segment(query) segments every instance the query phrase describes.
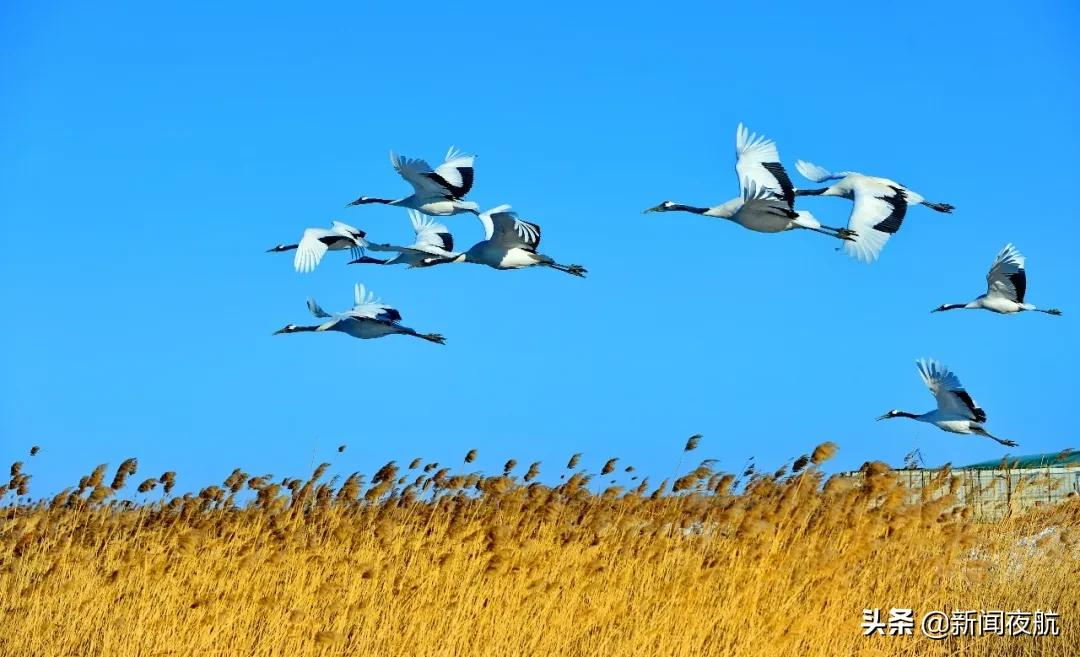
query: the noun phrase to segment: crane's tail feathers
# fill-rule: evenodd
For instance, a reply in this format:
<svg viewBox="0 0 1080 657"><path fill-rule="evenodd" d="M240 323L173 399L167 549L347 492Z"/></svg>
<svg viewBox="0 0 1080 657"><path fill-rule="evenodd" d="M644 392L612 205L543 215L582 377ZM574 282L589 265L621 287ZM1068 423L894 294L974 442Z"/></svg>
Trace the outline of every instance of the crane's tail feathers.
<svg viewBox="0 0 1080 657"><path fill-rule="evenodd" d="M836 176L826 169L820 166L804 160L797 160L796 164L796 168L802 176L814 182L820 183L829 180L838 178L840 176Z"/></svg>
<svg viewBox="0 0 1080 657"><path fill-rule="evenodd" d="M922 201L921 204L941 213L951 213L956 207L947 203L941 203L926 201Z"/></svg>
<svg viewBox="0 0 1080 657"><path fill-rule="evenodd" d="M318 318L331 318L332 316L321 308L314 299L309 297L307 300L307 307L312 314L313 315Z"/></svg>

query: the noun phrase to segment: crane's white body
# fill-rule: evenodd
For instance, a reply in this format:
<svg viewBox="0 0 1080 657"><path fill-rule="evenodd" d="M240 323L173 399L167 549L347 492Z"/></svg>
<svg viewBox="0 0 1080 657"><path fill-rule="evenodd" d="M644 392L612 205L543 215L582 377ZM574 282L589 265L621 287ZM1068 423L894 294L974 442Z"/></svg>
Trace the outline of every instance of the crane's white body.
<svg viewBox="0 0 1080 657"><path fill-rule="evenodd" d="M414 209L428 215L437 216L449 216L464 213L476 213L480 207L474 202L454 199L418 197L413 195L390 203L389 205Z"/></svg>
<svg viewBox="0 0 1080 657"><path fill-rule="evenodd" d="M1031 304L1021 304L1011 300L998 296L992 296L982 295L975 300L964 305L968 309L982 309L987 310L1001 314L1012 314L1029 310L1034 310L1035 306Z"/></svg>
<svg viewBox="0 0 1080 657"><path fill-rule="evenodd" d="M762 233L778 233L799 228L818 229L823 227L809 211L793 211L782 198L775 195L772 189L758 186L754 180L749 180L742 197L711 208L701 214L705 216L727 219L749 230Z"/></svg>
<svg viewBox="0 0 1080 657"><path fill-rule="evenodd" d="M356 257L367 245L364 232L343 222L333 221L331 228L306 228L298 244L276 246L268 251L277 252L295 250L294 261L294 268L297 272L306 273L313 271L328 251L350 250Z"/></svg>
<svg viewBox="0 0 1080 657"><path fill-rule="evenodd" d="M933 425L946 432L967 435L981 435L992 439L1006 446L1017 446L1013 441L998 438L988 433L983 424L987 418L986 413L968 393L956 375L943 365L931 359L922 359L916 362L921 378L937 402L937 408L926 413L916 414L893 409L877 419L879 420L900 417L904 417Z"/></svg>
<svg viewBox="0 0 1080 657"><path fill-rule="evenodd" d="M518 269L536 266L545 266L581 277L587 272L580 265L561 265L549 257L536 251L541 239L541 226L520 219L510 206L503 204L477 216L484 229L485 239L477 243L466 251L448 260L454 262L466 262L483 265L501 270Z"/></svg>
<svg viewBox="0 0 1080 657"><path fill-rule="evenodd" d="M849 171L834 173L807 161L798 160L795 166L804 177L815 182L838 181L826 188L812 191L798 190L797 195L813 194L839 197L854 201L846 228L854 234L853 239L844 242L844 250L848 255L863 262L870 263L876 261L889 238L900 229L910 204L923 204L942 212L950 212L952 207L945 204L928 203L922 195L893 180Z"/></svg>
<svg viewBox="0 0 1080 657"><path fill-rule="evenodd" d="M332 314L325 312L312 297L307 300L307 307L315 318L330 320L321 324L309 326L288 325L275 333L316 332L338 332L362 339L373 339L395 334L409 335L441 344L445 342L442 336L435 334L421 334L413 329L400 324L401 314L391 306L382 303L361 284L357 283L354 288L354 306L348 311Z"/></svg>
<svg viewBox="0 0 1080 657"><path fill-rule="evenodd" d="M448 216L461 213L478 213L479 209L476 203L464 200L464 196L472 189L474 174L474 156L464 154L451 147L442 163L434 169L424 160L399 156L391 151L390 156L392 167L415 189L412 195L394 200L363 196L348 205L358 205L375 203L411 209L433 216Z"/></svg>
<svg viewBox="0 0 1080 657"><path fill-rule="evenodd" d="M977 433L972 427L971 421L967 419L950 419L946 417L939 417L939 411L932 411L919 417L919 420L931 424L947 432L959 434L970 435Z"/></svg>
<svg viewBox="0 0 1080 657"><path fill-rule="evenodd" d="M936 308L934 312L957 309L982 309L1001 314L1013 314L1026 311L1035 311L1053 315L1061 315L1058 309L1039 309L1035 305L1025 302L1027 283L1025 264L1025 258L1010 242L999 252L986 275L987 291L972 301L964 304L946 304Z"/></svg>
<svg viewBox="0 0 1080 657"><path fill-rule="evenodd" d="M782 164L774 141L751 132L740 122L736 135L736 158L735 169L738 180L739 196L716 206L705 208L665 201L645 212L659 212L680 211L729 220L751 231L763 233L776 233L796 229L807 229L848 240L846 232L824 226L809 212L793 210L795 190Z"/></svg>
<svg viewBox="0 0 1080 657"><path fill-rule="evenodd" d="M452 235L446 226L431 219L414 210L410 210L409 214L416 240L411 245L405 246L369 243L367 248L372 251L381 252L391 252L397 254L384 262L371 259L363 259L353 262L376 262L387 265L403 264L409 267L427 267L457 257L459 254L453 250L454 244Z"/></svg>

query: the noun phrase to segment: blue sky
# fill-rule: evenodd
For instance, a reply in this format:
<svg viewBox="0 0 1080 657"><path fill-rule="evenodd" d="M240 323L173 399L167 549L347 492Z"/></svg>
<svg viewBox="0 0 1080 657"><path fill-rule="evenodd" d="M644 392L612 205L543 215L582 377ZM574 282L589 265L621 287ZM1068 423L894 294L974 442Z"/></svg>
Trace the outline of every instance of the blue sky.
<svg viewBox="0 0 1080 657"><path fill-rule="evenodd" d="M983 461L1004 453L996 443L901 420L874 423L890 407L921 412L933 406L913 366L917 356L933 356L952 366L988 413L990 431L1020 442L1019 454L1079 447L1070 413L1077 397L1076 284L1077 217L1068 187L1078 174L1078 10L1066 3L982 3L978 12L941 2L886 6L672 2L622 5L619 11L586 3L551 2L525 9L492 2L445 4L344 3L301 11L282 2L217 6L14 2L0 8L0 214L5 242L0 291L0 459L16 460L34 443L44 448L29 466L37 495L54 492L101 462L139 456L143 475L178 469L181 489L220 480L234 468L297 475L325 459L342 473L418 456L456 464L468 448L480 448L478 467L493 472L507 458L544 461L549 479L579 450L593 471L614 455L659 479L671 472L688 434L706 434L697 456L737 470L751 454L770 467L830 439L842 447L833 469L881 458L894 464L916 446L930 463ZM386 207L342 208L357 195L395 196L409 190L388 165L388 150L436 161L451 144L478 154L474 199L485 208L507 202L544 228L543 252L590 268L585 281L547 270L500 272L466 264L423 270L351 267L332 253L312 275L296 275L287 256L263 251L337 217L386 242L411 238L405 211ZM917 207L872 267L850 260L815 233L758 235L721 221L680 214L640 214L665 199L706 206L734 197L733 142L739 120L774 139L796 182L795 158L891 177L958 209L951 217ZM304 299L311 294L328 310L347 307L357 280L400 309L407 325L447 335L446 347L400 337L365 342L338 335L270 336L285 323L307 321ZM1010 240L1028 256L1030 302L1064 309L1065 317L959 312L931 316L930 308L978 295L993 255ZM846 221L848 201L814 197L802 204L829 225ZM462 246L480 238L479 222L467 214L447 220Z"/></svg>

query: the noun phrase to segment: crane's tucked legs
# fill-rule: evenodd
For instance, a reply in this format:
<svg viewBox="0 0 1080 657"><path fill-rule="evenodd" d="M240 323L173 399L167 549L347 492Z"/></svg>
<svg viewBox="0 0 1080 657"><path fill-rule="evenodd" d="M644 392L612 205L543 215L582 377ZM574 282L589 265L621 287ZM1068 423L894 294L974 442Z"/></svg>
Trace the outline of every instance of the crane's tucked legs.
<svg viewBox="0 0 1080 657"><path fill-rule="evenodd" d="M569 274L578 277L585 277L587 270L580 265L574 264L568 265L564 265L554 262L542 263L552 268Z"/></svg>
<svg viewBox="0 0 1080 657"><path fill-rule="evenodd" d="M804 226L799 226L799 227L846 241L854 241L854 237L857 236L857 232L844 228L837 228L826 226L819 228Z"/></svg>
<svg viewBox="0 0 1080 657"><path fill-rule="evenodd" d="M408 329L405 334L420 338L430 342L442 345L445 344L445 337L440 334L433 333L429 334L421 334L412 329Z"/></svg>
<svg viewBox="0 0 1080 657"><path fill-rule="evenodd" d="M921 204L938 212L947 213L952 213L955 206L947 203L940 203L927 201L923 200Z"/></svg>
<svg viewBox="0 0 1080 657"><path fill-rule="evenodd" d="M972 427L974 432L992 439L997 442L1005 446L1012 447L1016 447L1019 445L1015 441L999 438L990 434L984 429L980 427Z"/></svg>

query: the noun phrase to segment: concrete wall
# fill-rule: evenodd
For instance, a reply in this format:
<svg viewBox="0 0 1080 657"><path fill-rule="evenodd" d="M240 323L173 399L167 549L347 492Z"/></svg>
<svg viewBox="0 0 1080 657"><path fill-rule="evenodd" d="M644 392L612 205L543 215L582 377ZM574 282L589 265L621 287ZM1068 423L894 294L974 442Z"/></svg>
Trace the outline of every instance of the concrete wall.
<svg viewBox="0 0 1080 657"><path fill-rule="evenodd" d="M952 475L961 478L957 496L963 502L971 506L976 519L987 520L1000 519L1009 513L1044 504L1051 504L1062 501L1071 494L1080 496L1080 467L1058 467L998 470L952 469ZM911 470L894 470L895 474L917 495L919 490L941 473L937 469L915 469ZM861 473L856 472L850 474L861 477ZM947 485L941 494L947 492Z"/></svg>

